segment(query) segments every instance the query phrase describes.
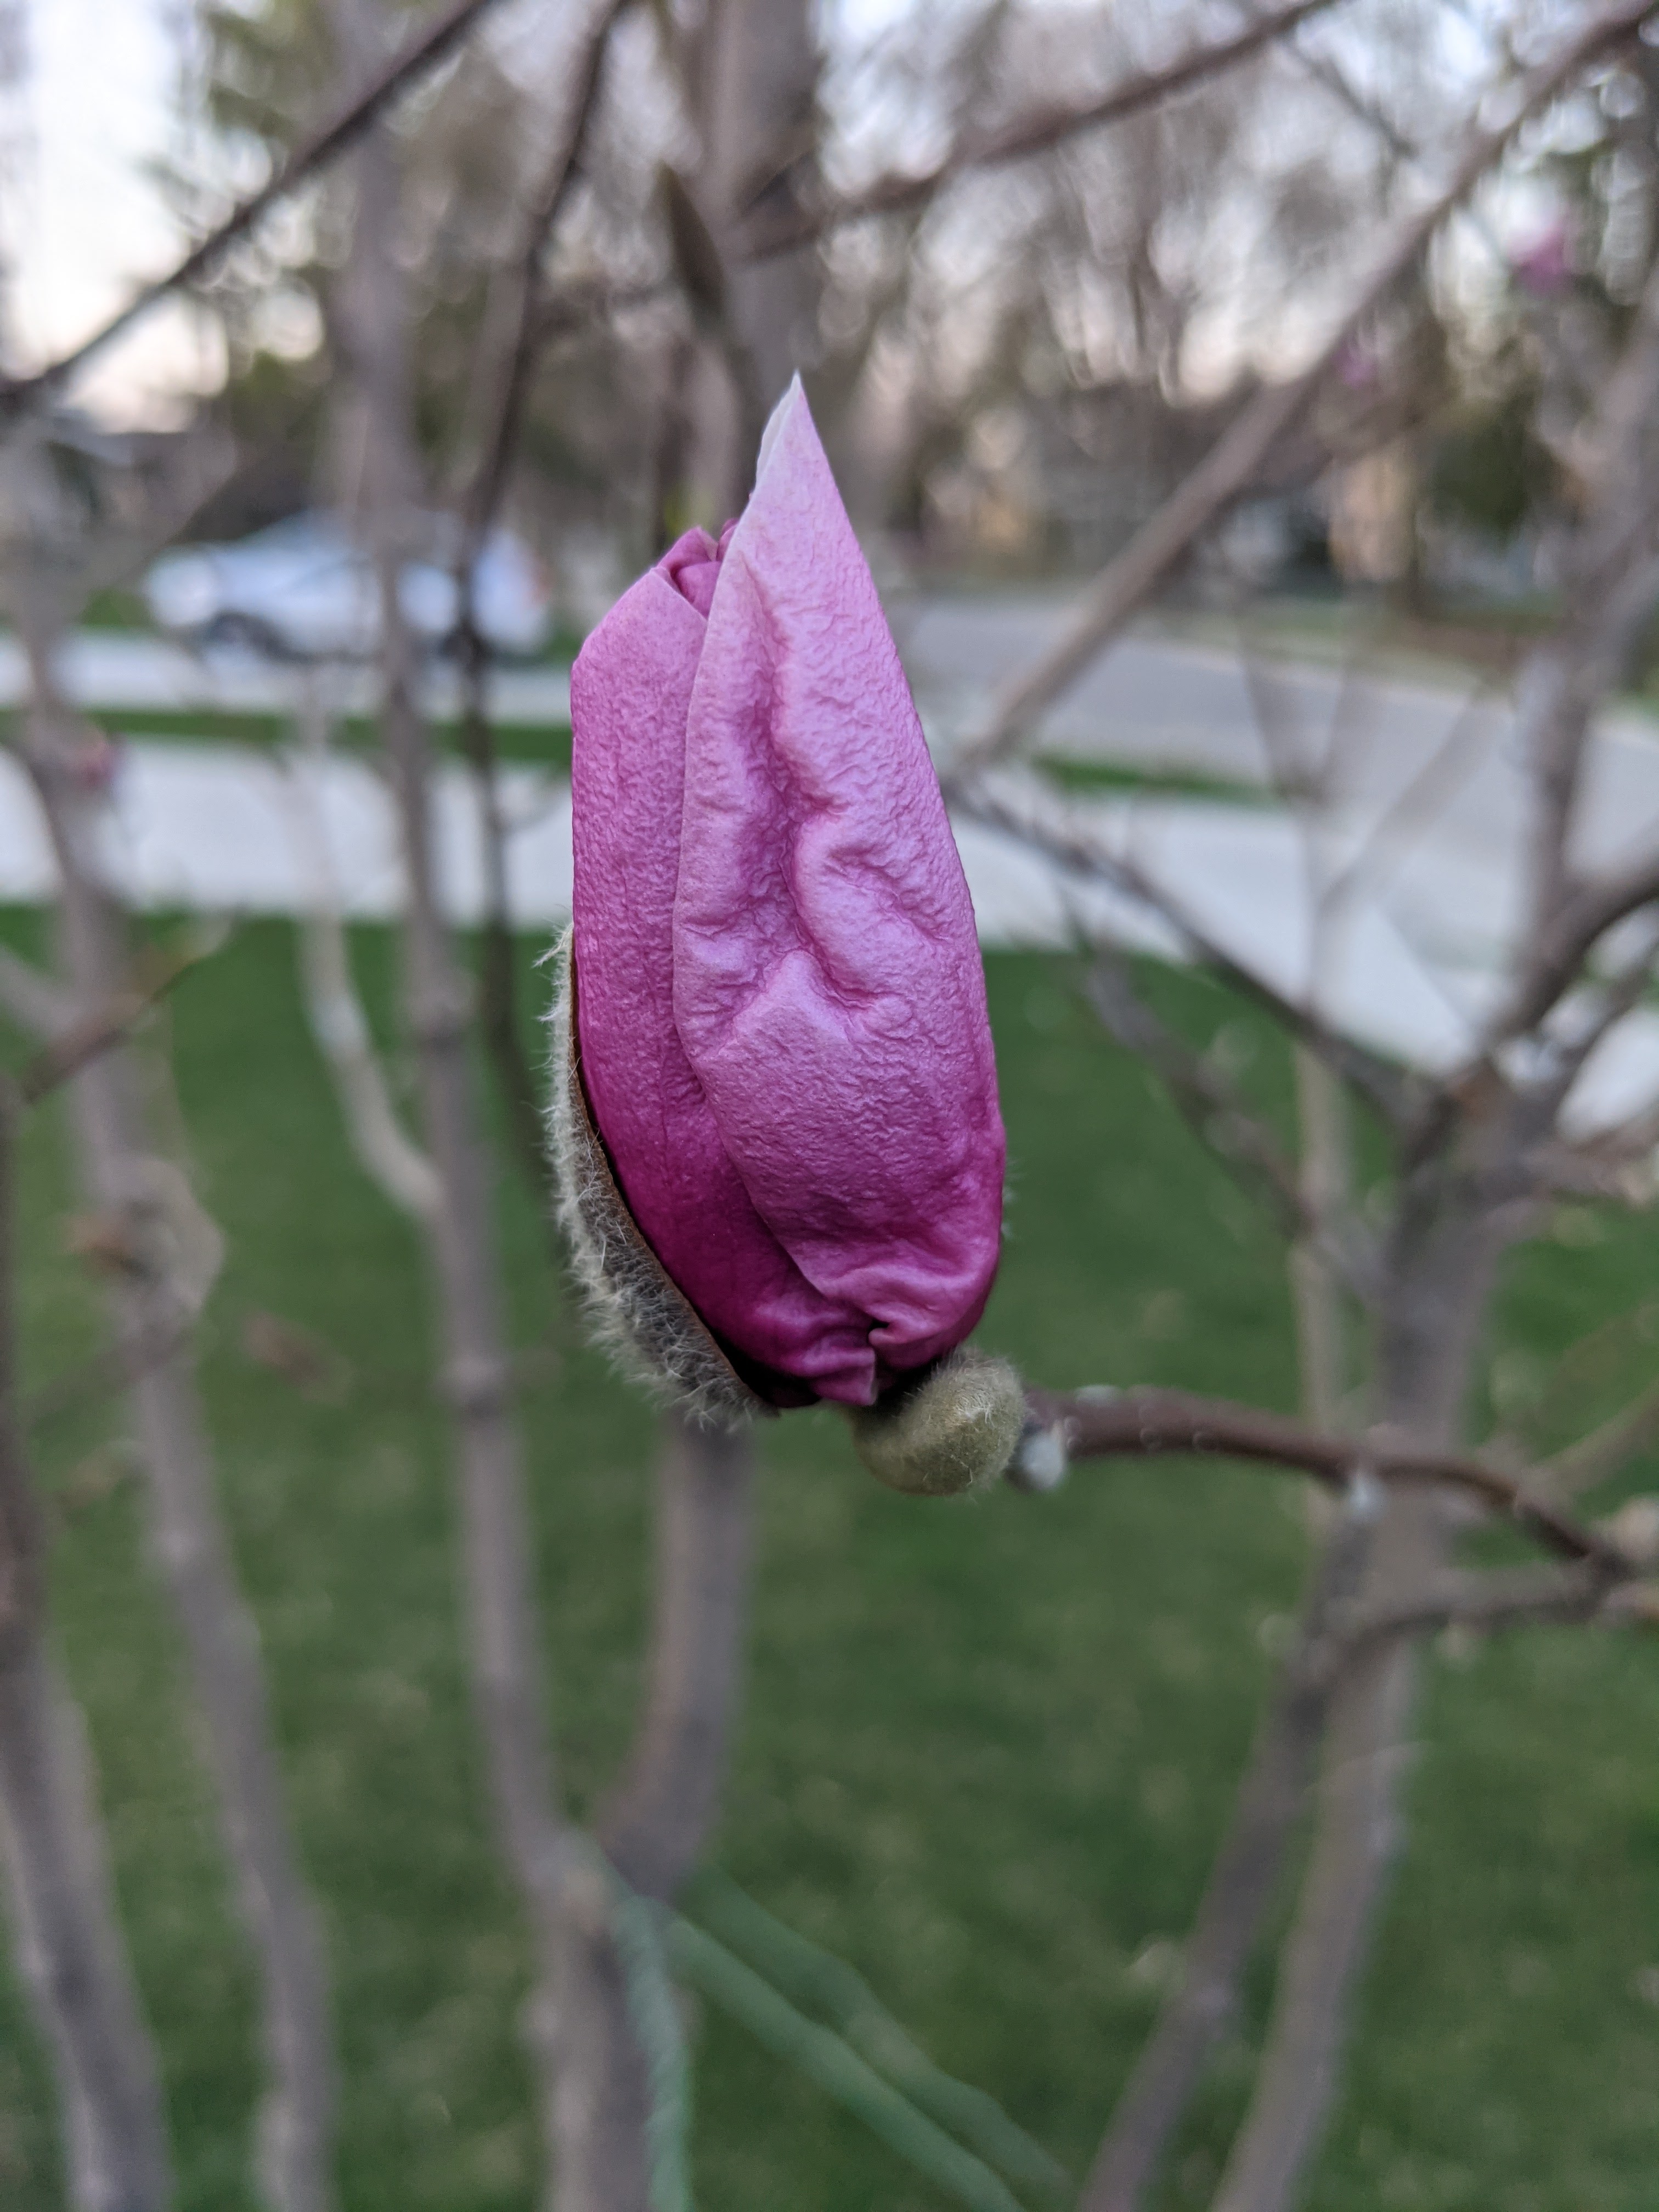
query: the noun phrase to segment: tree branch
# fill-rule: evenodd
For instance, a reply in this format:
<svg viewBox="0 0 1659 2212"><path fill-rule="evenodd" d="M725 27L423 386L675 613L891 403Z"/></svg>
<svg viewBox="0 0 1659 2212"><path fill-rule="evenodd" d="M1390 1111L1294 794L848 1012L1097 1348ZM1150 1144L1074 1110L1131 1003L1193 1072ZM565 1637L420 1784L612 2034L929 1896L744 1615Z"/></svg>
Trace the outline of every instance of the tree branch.
<svg viewBox="0 0 1659 2212"><path fill-rule="evenodd" d="M173 989L175 984L208 955L198 949L158 957L144 957L137 963L134 982L61 1030L15 1077L19 1098L25 1106L33 1106L79 1073L93 1059L124 1041L143 1016Z"/></svg>
<svg viewBox="0 0 1659 2212"><path fill-rule="evenodd" d="M54 980L7 948L0 947L0 1008L20 1029L45 1040L68 1025L73 1017L73 1005L69 996Z"/></svg>
<svg viewBox="0 0 1659 2212"><path fill-rule="evenodd" d="M1304 1599L1296 1643L1269 1697L1224 1838L1218 1850L1185 1950L1180 1980L1166 1998L1155 2027L1119 2100L1079 2201L1079 2212L1139 2212L1206 2060L1237 2009L1239 1987L1299 1821L1326 1723L1335 1673L1329 1658L1335 1611L1351 1599L1364 1566L1372 1513L1363 1486L1350 1485L1342 1513L1326 1540Z"/></svg>
<svg viewBox="0 0 1659 2212"><path fill-rule="evenodd" d="M87 363L163 298L205 277L233 244L249 233L269 210L346 149L374 124L398 97L448 55L495 0L454 0L454 3L423 28L291 153L267 183L243 201L166 275L150 283L102 326L68 353L28 377L0 382L0 424L16 420L25 410L54 396Z"/></svg>
<svg viewBox="0 0 1659 2212"><path fill-rule="evenodd" d="M200 1286L177 1280L177 1238L157 1235L157 1193L165 1170L149 1146L143 1091L122 1036L81 1062L69 1094L82 1182L93 1205L124 1229L137 1264L109 1272L107 1291L115 1346L143 1350L131 1373L131 1402L149 1480L155 1553L180 1623L228 1856L258 1969L258 1996L267 2078L261 2114L258 2166L275 2212L325 2212L331 2202L332 2039L322 1937L288 1821L258 1645L216 1496L213 1460L183 1322L200 1302ZM130 994L123 921L99 874L98 799L64 772L62 753L78 724L56 690L46 639L24 631L33 690L30 738L20 749L34 785L57 859L65 969L77 1003L107 1008Z"/></svg>
<svg viewBox="0 0 1659 2212"><path fill-rule="evenodd" d="M633 1890L661 1902L672 1902L705 1846L724 1779L738 1693L750 1566L754 1449L751 1434L707 1427L672 1411L664 1416L664 1443L658 1480L657 1561L645 1712L626 1774L599 1822L599 1839L605 1854Z"/></svg>
<svg viewBox="0 0 1659 2212"><path fill-rule="evenodd" d="M1353 331L1379 307L1429 244L1439 227L1507 149L1521 128L1606 49L1631 34L1653 12L1654 0L1618 0L1601 9L1514 88L1502 122L1472 133L1445 188L1428 208L1405 219L1385 242L1371 272L1316 356L1298 376L1266 388L1243 407L1220 440L1171 497L1096 579L1060 639L1000 694L985 726L974 735L954 765L953 776L991 762L1017 744L1147 600L1199 537L1252 480L1269 451L1309 404Z"/></svg>
<svg viewBox="0 0 1659 2212"><path fill-rule="evenodd" d="M1396 1442L1382 1428L1354 1437L1320 1432L1295 1419L1235 1402L1143 1387L1106 1398L1031 1389L1026 1394L1035 1419L1044 1427L1060 1429L1072 1457L1150 1456L1166 1453L1235 1458L1299 1471L1338 1491L1364 1475L1388 1486L1442 1486L1462 1492L1563 1557L1594 1563L1616 1578L1630 1573L1630 1565L1618 1547L1552 1504L1540 1484L1473 1455Z"/></svg>
<svg viewBox="0 0 1659 2212"><path fill-rule="evenodd" d="M916 205L932 198L942 185L966 171L1002 165L1048 151L1085 131L1122 121L1245 62L1334 3L1336 0L1294 0L1227 37L1194 46L1161 69L1133 72L1087 103L1047 105L997 130L964 136L930 171L889 174L851 195L827 204L750 218L741 235L738 258L753 262L787 252L847 225Z"/></svg>
<svg viewBox="0 0 1659 2212"><path fill-rule="evenodd" d="M1152 1067L1195 1133L1253 1196L1266 1198L1287 1239L1316 1244L1326 1262L1362 1301L1369 1294L1375 1264L1313 1204L1270 1128L1256 1116L1206 1056L1192 1048L1158 1018L1134 991L1124 961L1115 953L1099 953L1091 968L1085 990L1103 1024L1121 1045Z"/></svg>
<svg viewBox="0 0 1659 2212"><path fill-rule="evenodd" d="M76 2212L162 2212L173 2193L159 2068L141 2009L113 1902L82 1718L46 1648L46 1534L18 1414L15 1323L15 1151L23 1101L9 1082L0 1087L0 1836L21 1966L56 2066L64 2116L69 2191Z"/></svg>
<svg viewBox="0 0 1659 2212"><path fill-rule="evenodd" d="M952 812L1012 836L1085 879L1104 882L1146 904L1185 940L1192 957L1271 1014L1288 1033L1319 1054L1395 1128L1407 1127L1418 1110L1413 1085L1383 1058L1328 1026L1312 1009L1286 998L1267 981L1237 962L1171 892L1127 857L1109 850L1067 814L1033 804L1035 795L979 775L958 780L953 774L942 780Z"/></svg>
<svg viewBox="0 0 1659 2212"><path fill-rule="evenodd" d="M524 232L514 279L516 295L511 331L494 368L494 396L476 469L459 501L463 528L456 571L458 608L456 641L462 688L459 743L474 775L483 835L484 897L479 945L480 1022L521 1170L542 1200L550 1233L552 1190L539 1103L518 1018L507 868L507 836L488 695L492 653L478 626L476 599L477 562L506 491L538 359L554 327L548 313L542 270L544 253L577 179L597 103L611 30L628 0L605 0L577 62L575 90L563 131Z"/></svg>

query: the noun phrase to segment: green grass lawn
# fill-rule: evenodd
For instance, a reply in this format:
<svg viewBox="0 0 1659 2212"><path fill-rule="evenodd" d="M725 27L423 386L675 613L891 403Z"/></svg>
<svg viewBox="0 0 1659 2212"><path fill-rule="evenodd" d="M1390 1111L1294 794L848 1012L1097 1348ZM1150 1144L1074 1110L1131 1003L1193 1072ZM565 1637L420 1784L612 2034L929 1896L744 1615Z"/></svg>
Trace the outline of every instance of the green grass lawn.
<svg viewBox="0 0 1659 2212"><path fill-rule="evenodd" d="M856 1966L940 2063L989 2090L1080 2174L1148 2024L1244 1754L1277 1620L1294 1601L1304 1544L1297 1486L1261 1472L1174 1462L1081 1468L1056 1496L922 1505L878 1490L828 1413L792 1416L768 1431L748 1710L716 1856L763 1904ZM409 1230L355 1170L297 1008L289 931L261 924L181 986L167 1017L200 1186L230 1241L204 1332L203 1373L241 1565L262 1628L295 1817L327 1917L344 2069L341 2177L347 2212L528 2212L538 2151L514 2022L526 1984L514 1898L491 1854L461 1664L442 1423L425 1386L423 1284ZM1434 1665L1411 1784L1411 1841L1381 1934L1348 2086L1308 2201L1312 2212L1652 2212L1658 2133L1659 1813L1659 1646L1566 1630L1533 1632ZM1272 1235L1073 999L1060 963L998 955L988 963L1012 1160L1007 1258L983 1334L1047 1382L1153 1380L1291 1403L1292 1364L1282 1266ZM59 1529L53 1585L64 1650L90 1718L127 1923L164 2060L187 2212L250 2212L247 2124L256 2083L250 1983L180 1692L176 1640L143 1561L143 1511L118 1404L61 1417L38 1437ZM538 1549L565 1789L587 1807L622 1754L639 1679L652 1417L568 1335L530 1198L505 1176L501 1204L526 1367ZM939 2212L945 2202L816 2090L705 2008L695 2024L696 2187L704 2212ZM1523 1409L1554 1349L1659 1289L1655 1225L1571 1217L1510 1271L1493 1349L1498 1396ZM63 1250L68 1187L60 1127L43 1117L26 1158L27 1381L38 1387L94 1341L88 1288ZM49 2081L15 1978L0 1978L0 2203L22 2212L60 2203ZM1164 2209L1204 2205L1244 2092L1268 1986L1258 1972L1243 2031L1224 2052L1170 2165ZM1162 975L1159 1000L1196 1034L1231 1024L1253 1088L1282 1112L1285 1071L1273 1040L1216 989ZM345 1364L313 1395L248 1357L243 1328L259 1311L318 1334ZM1650 1356L1641 1333L1610 1336L1583 1397L1587 1418ZM385 1006L393 963L383 934L355 940L374 1002Z"/></svg>

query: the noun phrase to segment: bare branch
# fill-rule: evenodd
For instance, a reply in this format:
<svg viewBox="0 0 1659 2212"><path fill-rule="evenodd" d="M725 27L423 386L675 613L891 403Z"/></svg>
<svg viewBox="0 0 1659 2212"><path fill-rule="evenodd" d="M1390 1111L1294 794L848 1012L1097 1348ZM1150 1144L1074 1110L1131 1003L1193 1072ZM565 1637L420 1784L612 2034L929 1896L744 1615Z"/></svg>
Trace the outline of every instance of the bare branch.
<svg viewBox="0 0 1659 2212"><path fill-rule="evenodd" d="M354 979L325 825L301 771L289 778L289 790L308 853L312 885L310 902L296 928L304 1003L309 1027L330 1072L354 1152L367 1174L398 1209L418 1221L430 1221L439 1199L435 1175L429 1158L410 1138L399 1121ZM319 765L326 759L329 722L315 683L307 688L301 724L304 766Z"/></svg>
<svg viewBox="0 0 1659 2212"><path fill-rule="evenodd" d="M476 597L478 558L506 489L538 356L556 326L548 311L543 268L544 252L577 179L597 104L610 32L627 0L607 0L590 27L577 67L574 94L547 174L527 222L512 279L514 295L510 331L491 370L494 393L476 469L460 501L463 526L456 573L458 603L456 640L462 683L460 742L475 778L483 832L484 895L479 949L480 1021L521 1167L532 1188L542 1194L550 1230L553 1217L547 1157L537 1092L518 1019L507 872L507 835L489 707L489 647L477 624Z"/></svg>
<svg viewBox="0 0 1659 2212"><path fill-rule="evenodd" d="M82 1720L46 1648L45 1529L18 1416L15 1329L15 1150L22 1101L9 1083L0 1095L0 1836L21 1966L57 2068L66 2126L65 2160L74 2212L162 2212L173 2193L159 2069L140 2006L113 1902Z"/></svg>
<svg viewBox="0 0 1659 2212"><path fill-rule="evenodd" d="M1376 310L1421 255L1441 225L1509 148L1519 130L1606 49L1631 34L1653 11L1654 0L1618 0L1589 17L1553 56L1531 70L1509 94L1505 116L1497 125L1472 133L1445 188L1426 209L1405 219L1385 242L1373 269L1322 347L1300 375L1261 391L1236 417L1229 429L1168 501L1097 578L1059 640L999 695L988 720L964 748L952 775L984 765L1014 746L1142 606L1204 531L1250 483L1271 449L1310 403L1353 331Z"/></svg>
<svg viewBox="0 0 1659 2212"><path fill-rule="evenodd" d="M68 1024L73 1018L72 1002L54 980L5 947L0 948L0 1008L17 1026L40 1038L48 1038Z"/></svg>
<svg viewBox="0 0 1659 2212"><path fill-rule="evenodd" d="M1134 991L1123 959L1113 953L1099 953L1085 985L1088 997L1111 1036L1153 1069L1195 1133L1255 1197L1265 1196L1286 1237L1315 1242L1344 1281L1362 1298L1368 1296L1374 1262L1311 1201L1270 1128L1258 1118L1208 1058L1196 1051L1159 1019Z"/></svg>
<svg viewBox="0 0 1659 2212"><path fill-rule="evenodd" d="M599 1823L599 1840L608 1857L633 1890L662 1902L673 1899L707 1841L725 1773L735 1708L749 1576L754 1447L750 1433L708 1427L672 1411L664 1416L664 1447L659 1474L656 1577L646 1708L627 1772Z"/></svg>
<svg viewBox="0 0 1659 2212"><path fill-rule="evenodd" d="M138 1023L206 954L198 948L161 957L140 959L134 982L64 1028L21 1069L15 1079L20 1100L26 1107L36 1104L76 1075L94 1058L124 1040Z"/></svg>
<svg viewBox="0 0 1659 2212"><path fill-rule="evenodd" d="M181 1279L181 1258L198 1277L206 1244L218 1245L175 1169L152 1155L132 1052L123 1036L82 1063L68 1092L82 1182L98 1212L119 1225L135 1262L106 1273L113 1341L131 1374L133 1410L147 1473L156 1557L181 1624L193 1691L206 1723L203 1736L242 1913L259 1965L258 2000L268 2078L261 2116L259 2167L275 2212L326 2212L331 2192L332 2039L322 1936L288 1824L253 1623L242 1595L216 1494L213 1461L183 1321L200 1304L203 1283ZM63 770L62 755L79 725L56 690L45 639L25 632L33 696L27 741L19 747L33 782L57 859L66 971L77 1003L108 1007L129 988L123 921L98 874L97 799Z"/></svg>
<svg viewBox="0 0 1659 2212"><path fill-rule="evenodd" d="M405 90L448 55L495 0L453 0L453 4L416 33L297 148L264 185L243 201L167 273L147 285L106 324L68 353L30 376L0 383L0 422L15 420L26 410L55 395L87 363L168 294L195 283L210 273L230 246L251 231L269 210L354 143Z"/></svg>
<svg viewBox="0 0 1659 2212"><path fill-rule="evenodd" d="M1004 780L976 776L944 780L952 812L1018 838L1084 879L1103 882L1127 893L1164 919L1186 943L1191 957L1273 1016L1284 1029L1323 1058L1393 1126L1405 1127L1417 1110L1413 1087L1396 1068L1371 1051L1332 1029L1310 1007L1290 1000L1234 958L1175 896L1127 856L1111 850L1064 811L1040 804L1042 793L1011 788Z"/></svg>
<svg viewBox="0 0 1659 2212"><path fill-rule="evenodd" d="M1389 1486L1443 1486L1463 1492L1564 1557L1597 1563L1614 1577L1628 1574L1630 1565L1616 1546L1555 1507L1537 1480L1515 1474L1473 1455L1396 1442L1384 1428L1352 1437L1323 1433L1292 1419L1237 1403L1155 1389L1136 1389L1106 1399L1030 1389L1027 1395L1034 1416L1044 1427L1060 1427L1073 1457L1147 1456L1167 1453L1236 1458L1299 1471L1338 1491L1364 1474Z"/></svg>
<svg viewBox="0 0 1659 2212"><path fill-rule="evenodd" d="M378 584L381 673L380 732L397 812L403 861L404 1017L414 1056L423 1145L436 1180L437 1204L422 1226L436 1294L434 1352L447 1407L459 1522L471 1686L499 1844L518 1889L533 1951L533 1989L525 2019L550 2172L568 2088L556 2065L560 2044L579 2050L586 2016L581 1991L568 1987L568 1968L581 1954L570 1911L587 1895L599 1943L609 1928L610 1896L602 1881L586 1879L559 1812L547 1717L523 1451L507 1330L505 1292L495 1237L492 1165L479 1124L471 1066L470 994L440 904L431 804L432 749L417 698L417 659L398 587L421 478L411 415L407 299L392 239L398 186L392 149L378 131L357 151L358 207L349 258L334 298L334 324L342 348L339 402L354 411L362 453L361 520ZM336 40L348 54L372 40L374 13L366 0L331 0ZM560 2166L561 2201L584 2208L581 2181ZM603 1958L624 2021L627 2001L613 1954Z"/></svg>
<svg viewBox="0 0 1659 2212"><path fill-rule="evenodd" d="M1589 1620L1603 1612L1623 1583L1613 1583L1598 1569L1580 1565L1561 1568L1498 1571L1449 1575L1427 1581L1420 1593L1401 1602L1370 1606L1355 1605L1340 1611L1335 1626L1346 1652L1356 1652L1369 1644L1456 1627L1480 1632L1526 1625Z"/></svg>
<svg viewBox="0 0 1659 2212"><path fill-rule="evenodd" d="M1240 1984L1299 1821L1326 1722L1335 1672L1330 1658L1334 1611L1351 1599L1365 1562L1370 1516L1362 1489L1351 1486L1345 1510L1327 1539L1305 1596L1296 1644L1271 1694L1184 1953L1182 1971L1118 2103L1079 2201L1079 2212L1138 2212L1203 2068L1236 2010Z"/></svg>
<svg viewBox="0 0 1659 2212"><path fill-rule="evenodd" d="M859 192L817 209L794 210L749 221L738 250L740 258L752 262L789 252L848 224L907 209L932 198L943 185L966 171L1002 165L1047 151L1084 131L1123 121L1249 60L1334 3L1336 0L1294 0L1225 38L1194 46L1161 69L1133 73L1086 104L1048 105L994 131L966 135L930 171L884 176Z"/></svg>
<svg viewBox="0 0 1659 2212"><path fill-rule="evenodd" d="M1647 1449L1659 1436L1659 1386L1657 1382L1576 1443L1539 1465L1535 1473L1554 1495L1570 1498L1597 1486Z"/></svg>
<svg viewBox="0 0 1659 2212"><path fill-rule="evenodd" d="M1585 886L1573 895L1538 941L1522 989L1504 1016L1495 1042L1522 1036L1533 1028L1569 989L1599 940L1620 921L1659 900L1659 854L1640 857L1614 875Z"/></svg>

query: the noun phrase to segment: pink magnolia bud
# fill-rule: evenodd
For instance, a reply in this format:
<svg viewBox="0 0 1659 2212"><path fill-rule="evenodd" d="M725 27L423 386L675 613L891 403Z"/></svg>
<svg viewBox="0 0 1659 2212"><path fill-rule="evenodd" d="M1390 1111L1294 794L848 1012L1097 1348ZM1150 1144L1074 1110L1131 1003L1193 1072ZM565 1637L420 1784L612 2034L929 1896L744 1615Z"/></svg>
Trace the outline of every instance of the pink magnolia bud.
<svg viewBox="0 0 1659 2212"><path fill-rule="evenodd" d="M750 1390L775 1407L827 1399L860 1407L961 1343L980 1318L998 1261L1005 1150L974 915L943 802L890 634L797 382L768 425L753 496L718 541L693 530L630 588L586 641L572 674L576 1108L589 1116L629 1217L676 1290ZM683 1374L646 1344L645 1355L684 1389Z"/></svg>
<svg viewBox="0 0 1659 2212"><path fill-rule="evenodd" d="M1513 252L1509 258L1511 273L1520 289L1539 298L1554 297L1570 287L1574 276L1572 230L1569 219L1564 215L1556 216L1525 248Z"/></svg>

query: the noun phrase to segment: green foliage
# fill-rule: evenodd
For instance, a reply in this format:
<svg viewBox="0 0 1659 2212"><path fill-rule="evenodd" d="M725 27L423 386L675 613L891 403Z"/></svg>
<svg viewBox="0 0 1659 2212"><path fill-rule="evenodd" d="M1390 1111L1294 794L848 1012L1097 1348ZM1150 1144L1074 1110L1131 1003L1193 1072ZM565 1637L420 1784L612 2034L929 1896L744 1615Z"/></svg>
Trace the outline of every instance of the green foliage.
<svg viewBox="0 0 1659 2212"><path fill-rule="evenodd" d="M884 1492L854 1463L842 1421L828 1411L785 1419L767 1433L748 1705L718 1854L746 1892L856 1970L939 2067L989 2092L1079 2173L1147 2028L1224 1816L1304 1550L1298 1489L1262 1471L1173 1461L1084 1468L1054 1496L925 1504ZM182 986L168 1017L204 1196L229 1234L229 1263L209 1311L201 1367L239 1558L259 1621L296 1823L326 1912L344 2065L341 2173L345 2212L530 2212L538 2144L517 2028L526 1957L516 1905L493 1850L465 1686L443 1420L428 1389L425 1294L411 1234L356 1170L298 1011L289 930L258 924ZM1364 2002L1352 2079L1309 2197L1310 2212L1648 2212L1659 2102L1652 1971L1659 1963L1659 1678L1650 1644L1565 1629L1534 1632L1435 1667L1412 1795L1410 1840ZM1054 961L997 955L988 964L1012 1159L1006 1261L983 1337L1045 1382L1158 1381L1288 1405L1294 1388L1282 1266L1273 1238L1137 1066L1102 1038ZM252 2212L247 2137L256 2076L251 1985L184 1704L175 1635L143 1559L143 1500L118 1403L86 1403L38 1437L58 1531L52 1581L62 1644L91 1722L123 1904L166 2064L185 2212ZM525 1366L540 1582L566 1790L585 1809L617 1769L639 1689L652 1417L568 1337L530 1194L504 1179L501 1211ZM845 2110L711 2006L693 2034L696 2201L725 2212L944 2212L945 2203ZM1598 1320L1654 1296L1650 1222L1541 1243L1511 1271L1492 1349L1541 1363ZM31 1130L25 1178L27 1386L35 1389L95 1342L90 1295L63 1249L71 1194L58 1122ZM48 2074L15 1977L0 1974L0 2197L10 2212L46 2212L59 2202ZM1160 2212L1202 2206L1242 2101L1267 1991L1262 1977L1176 2153ZM1193 978L1150 975L1159 1007L1198 1038L1217 1035L1271 1114L1287 1110L1284 1056L1258 1018ZM256 1312L313 1333L329 1357L273 1369L244 1349ZM359 932L354 947L382 1018L396 968L385 933Z"/></svg>

